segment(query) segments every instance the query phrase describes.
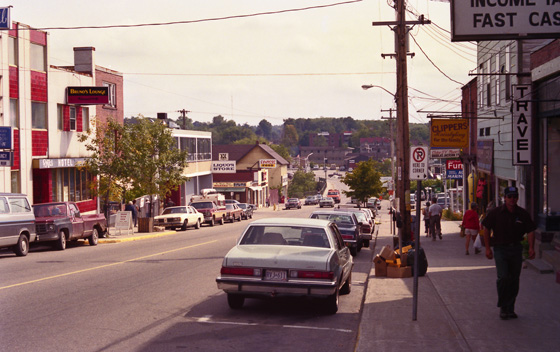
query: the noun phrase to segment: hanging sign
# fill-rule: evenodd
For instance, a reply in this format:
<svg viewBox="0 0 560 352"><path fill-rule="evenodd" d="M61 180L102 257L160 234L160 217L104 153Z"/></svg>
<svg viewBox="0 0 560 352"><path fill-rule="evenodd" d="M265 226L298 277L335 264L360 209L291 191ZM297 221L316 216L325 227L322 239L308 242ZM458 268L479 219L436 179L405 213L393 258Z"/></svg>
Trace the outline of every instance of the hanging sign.
<svg viewBox="0 0 560 352"><path fill-rule="evenodd" d="M411 155L410 158L410 180L423 180L428 178L428 152L427 147L415 146L410 148Z"/></svg>
<svg viewBox="0 0 560 352"><path fill-rule="evenodd" d="M532 161L531 154L531 147L532 143L531 138L531 122L532 118L531 113L531 89L529 85L513 85L512 130L513 139L512 137L513 165L531 165Z"/></svg>

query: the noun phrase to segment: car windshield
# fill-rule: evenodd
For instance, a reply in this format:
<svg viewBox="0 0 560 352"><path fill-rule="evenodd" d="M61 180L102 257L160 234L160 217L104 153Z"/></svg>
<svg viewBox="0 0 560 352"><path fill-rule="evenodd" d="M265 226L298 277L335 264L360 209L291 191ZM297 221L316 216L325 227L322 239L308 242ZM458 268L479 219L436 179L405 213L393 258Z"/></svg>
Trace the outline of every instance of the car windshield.
<svg viewBox="0 0 560 352"><path fill-rule="evenodd" d="M247 204L245 203L239 203L238 206L243 209L246 209L247 208Z"/></svg>
<svg viewBox="0 0 560 352"><path fill-rule="evenodd" d="M345 226L352 225L354 224L350 215L346 215L342 214L343 215L335 214L312 214L310 218L329 220L334 222L341 226Z"/></svg>
<svg viewBox="0 0 560 352"><path fill-rule="evenodd" d="M232 203L230 204L226 204L226 209L231 210L235 209L234 205Z"/></svg>
<svg viewBox="0 0 560 352"><path fill-rule="evenodd" d="M240 241L240 245L278 245L303 246L325 248L330 248L330 244L325 229L321 228L297 226L284 226L260 225L258 226L250 226Z"/></svg>
<svg viewBox="0 0 560 352"><path fill-rule="evenodd" d="M298 200L299 199L294 198L290 198L289 200L288 198L288 202L296 202L297 204Z"/></svg>
<svg viewBox="0 0 560 352"><path fill-rule="evenodd" d="M67 212L66 211L66 206L63 202L59 204L51 204L37 205L33 206L35 217L43 217L62 216L66 216Z"/></svg>
<svg viewBox="0 0 560 352"><path fill-rule="evenodd" d="M211 202L199 202L190 204L192 206L197 209L204 209L213 208L213 203Z"/></svg>
<svg viewBox="0 0 560 352"><path fill-rule="evenodd" d="M180 213L187 213L186 207L174 207L172 208L167 208L163 211L162 215Z"/></svg>

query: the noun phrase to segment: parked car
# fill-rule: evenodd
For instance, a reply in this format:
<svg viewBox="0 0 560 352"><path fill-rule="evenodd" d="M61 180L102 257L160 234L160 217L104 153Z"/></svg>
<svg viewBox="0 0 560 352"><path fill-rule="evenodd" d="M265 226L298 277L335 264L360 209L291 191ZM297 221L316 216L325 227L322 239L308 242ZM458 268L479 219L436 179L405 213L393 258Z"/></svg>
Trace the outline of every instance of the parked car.
<svg viewBox="0 0 560 352"><path fill-rule="evenodd" d="M375 197L372 197L367 200L366 205L367 208L376 208L377 206L377 200L379 200Z"/></svg>
<svg viewBox="0 0 560 352"><path fill-rule="evenodd" d="M243 217L243 209L240 208L237 203L226 203L226 211L225 220L233 223L236 220L241 221Z"/></svg>
<svg viewBox="0 0 560 352"><path fill-rule="evenodd" d="M229 306L233 309L241 309L246 298L264 298L286 296L316 297L324 300L326 312L333 314L337 312L339 303L339 294L348 294L351 290L353 259L348 248L344 244L340 231L334 222L324 220L297 218L273 218L253 221L245 230L235 246L224 257L220 274L216 280L218 288L226 292Z"/></svg>
<svg viewBox="0 0 560 352"><path fill-rule="evenodd" d="M319 198L318 200L317 196L307 196L304 202L305 205L317 205L319 202Z"/></svg>
<svg viewBox="0 0 560 352"><path fill-rule="evenodd" d="M357 218L360 230L360 237L363 243L363 246L367 247L369 246L369 242L372 238L372 234L375 226L374 222L370 223L369 219L366 215L361 209L355 208L338 208L334 210L349 213L353 213Z"/></svg>
<svg viewBox="0 0 560 352"><path fill-rule="evenodd" d="M238 203L240 204L236 204L243 210L242 219L246 220L252 218L253 216L253 207L251 207L251 205L247 203Z"/></svg>
<svg viewBox="0 0 560 352"><path fill-rule="evenodd" d="M226 199L225 202L227 204L239 204L240 202L234 199Z"/></svg>
<svg viewBox="0 0 560 352"><path fill-rule="evenodd" d="M361 237L361 233L358 221L355 215L351 213L347 214L330 210L321 210L315 211L310 215L310 218L315 219L329 220L337 224L338 228L341 233L344 243L350 250L352 256L356 256L363 246L363 241Z"/></svg>
<svg viewBox="0 0 560 352"><path fill-rule="evenodd" d="M290 209L294 208L301 209L302 205L300 199L296 198L288 198L287 202L285 204L285 209Z"/></svg>
<svg viewBox="0 0 560 352"><path fill-rule="evenodd" d="M197 201L195 202L191 202L189 205L197 209L204 217L204 222L211 226L214 226L216 222L222 225L224 224L225 216L226 212L225 210L225 206L218 207L213 201Z"/></svg>
<svg viewBox="0 0 560 352"><path fill-rule="evenodd" d="M17 256L27 256L29 249L29 243L36 240L35 217L32 208L26 195L18 193L0 193L0 248L5 247L10 247Z"/></svg>
<svg viewBox="0 0 560 352"><path fill-rule="evenodd" d="M183 231L187 230L188 227L194 227L198 230L204 221L204 216L195 208L191 206L177 206L175 207L171 207L165 208L162 214L154 217L154 225L163 227L175 230L175 229L179 228Z"/></svg>
<svg viewBox="0 0 560 352"><path fill-rule="evenodd" d="M329 197L323 197L319 202L319 204L320 208L327 207L333 207L334 209L335 203L335 202L333 198Z"/></svg>
<svg viewBox="0 0 560 352"><path fill-rule="evenodd" d="M37 242L52 242L57 250L65 250L67 241L81 239L87 239L90 245L94 246L97 245L99 237L104 235L107 229L107 222L104 214L94 214L82 215L76 203L72 202L51 202L32 205L36 220Z"/></svg>

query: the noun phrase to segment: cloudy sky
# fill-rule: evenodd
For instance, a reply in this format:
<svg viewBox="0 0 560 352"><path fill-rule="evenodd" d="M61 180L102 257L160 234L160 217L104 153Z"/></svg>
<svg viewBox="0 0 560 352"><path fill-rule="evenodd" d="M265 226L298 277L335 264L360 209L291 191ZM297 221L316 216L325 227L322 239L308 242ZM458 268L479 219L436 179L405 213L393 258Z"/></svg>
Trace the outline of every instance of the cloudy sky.
<svg viewBox="0 0 560 352"><path fill-rule="evenodd" d="M49 32L49 58L52 65L73 65L73 47L92 46L96 48L96 64L124 73L124 98L125 116L154 116L158 112L167 112L170 119L179 116L178 109L190 110L188 116L196 121L211 121L213 116L220 115L242 124L257 125L260 120L266 119L275 125L287 118L345 117L350 116L356 119L377 119L388 114L379 111L394 107L393 97L382 89L361 90L363 84L380 85L390 92L395 92L395 61L389 58L383 59L380 54L394 53L394 34L388 26L372 26L372 22L395 20L395 14L388 1L378 0L347 1L337 0L108 0L84 1L56 0L20 0L8 2L0 0L0 6L12 5L12 19ZM415 14L424 14L433 24L414 27L411 31L410 51L416 54L408 63L410 122L427 122L426 114L417 110L460 111L460 87L472 79L467 73L476 67L476 48L471 43L451 43L449 39L450 11L448 3L428 0L415 0L408 3L409 19L416 19ZM92 27L162 23L153 26L71 29L78 27ZM170 22L191 22L169 25Z"/></svg>

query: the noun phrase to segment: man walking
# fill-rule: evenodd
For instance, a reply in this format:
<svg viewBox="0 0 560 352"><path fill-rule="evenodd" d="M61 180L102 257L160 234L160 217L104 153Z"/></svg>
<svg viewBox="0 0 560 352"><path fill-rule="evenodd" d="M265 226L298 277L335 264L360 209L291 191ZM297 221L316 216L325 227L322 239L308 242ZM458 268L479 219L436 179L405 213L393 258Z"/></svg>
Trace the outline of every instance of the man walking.
<svg viewBox="0 0 560 352"><path fill-rule="evenodd" d="M432 203L429 208L430 224L429 228L432 235L432 240L436 242L436 236L439 235L440 240L442 239L441 224L441 217L443 212L443 208L437 203L437 198L432 198Z"/></svg>
<svg viewBox="0 0 560 352"><path fill-rule="evenodd" d="M529 253L529 259L534 259L535 255L534 246L534 231L536 227L528 212L517 205L518 197L518 191L516 187L507 187L504 192L505 198L505 204L490 211L483 220L486 255L488 259L495 259L497 274L498 307L500 308L500 318L505 320L518 318L514 308L516 298L519 291L519 280L521 272L523 258L522 257L523 247L521 243L524 235L528 233ZM491 246L493 246L495 252L492 252ZM492 237L489 236L493 231Z"/></svg>

